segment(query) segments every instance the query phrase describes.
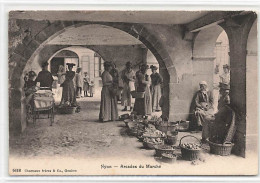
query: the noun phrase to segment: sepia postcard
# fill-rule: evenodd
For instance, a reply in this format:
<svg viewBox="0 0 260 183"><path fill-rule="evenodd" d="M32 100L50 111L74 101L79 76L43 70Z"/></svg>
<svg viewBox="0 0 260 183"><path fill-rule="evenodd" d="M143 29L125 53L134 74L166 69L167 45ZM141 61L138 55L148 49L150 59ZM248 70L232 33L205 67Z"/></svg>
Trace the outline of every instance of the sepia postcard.
<svg viewBox="0 0 260 183"><path fill-rule="evenodd" d="M16 10L9 12L8 26L9 134L9 175L15 176L22 175L189 175L258 175L258 77L257 12L245 10L201 11L140 11L91 10L81 11L46 11Z"/></svg>

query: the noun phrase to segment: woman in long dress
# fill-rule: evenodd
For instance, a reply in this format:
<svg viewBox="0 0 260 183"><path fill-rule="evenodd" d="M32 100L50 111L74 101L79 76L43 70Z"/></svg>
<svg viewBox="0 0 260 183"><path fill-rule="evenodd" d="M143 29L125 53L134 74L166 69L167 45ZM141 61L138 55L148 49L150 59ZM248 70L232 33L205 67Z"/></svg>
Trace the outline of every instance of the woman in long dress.
<svg viewBox="0 0 260 183"><path fill-rule="evenodd" d="M62 95L63 90L62 85L65 80L66 76L66 72L65 71L64 66L60 65L58 71L57 76L58 74L58 83L60 86L58 89L58 96L60 96L61 94L61 100L60 105L63 105L64 103L64 98L63 100Z"/></svg>
<svg viewBox="0 0 260 183"><path fill-rule="evenodd" d="M137 98L135 101L133 112L134 111L138 114L136 115L141 115L146 116L151 115L152 111L152 105L150 89L150 85L151 81L150 76L146 75L148 67L146 64L143 64L140 69L140 71L137 71L136 76L136 91L139 92L145 92L144 97L145 98Z"/></svg>
<svg viewBox="0 0 260 183"><path fill-rule="evenodd" d="M152 110L157 112L160 111L161 111L161 107L160 107L159 103L161 96L161 85L163 81L163 80L161 76L157 71L158 68L157 67L152 65L150 68L151 68L152 72L151 76L150 74L151 80L151 87L152 103Z"/></svg>
<svg viewBox="0 0 260 183"><path fill-rule="evenodd" d="M76 101L76 95L75 91L74 84L73 80L75 76L75 72L71 70L75 64L67 63L69 71L66 72L65 80L61 86L63 87L62 98L64 100L64 104L70 106L77 106Z"/></svg>
<svg viewBox="0 0 260 183"><path fill-rule="evenodd" d="M102 80L103 86L101 92L101 102L100 107L99 120L102 122L113 121L118 119L118 115L117 102L116 94L113 93L115 92L111 92L113 89L113 78L110 73L112 66L110 62L104 62L104 71L102 74Z"/></svg>

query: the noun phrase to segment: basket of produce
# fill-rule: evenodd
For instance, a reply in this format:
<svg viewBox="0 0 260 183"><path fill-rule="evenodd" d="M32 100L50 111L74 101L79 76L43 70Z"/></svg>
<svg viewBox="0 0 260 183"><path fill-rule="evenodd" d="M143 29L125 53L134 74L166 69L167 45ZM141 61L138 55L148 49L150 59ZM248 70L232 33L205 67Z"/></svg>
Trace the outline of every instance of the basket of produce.
<svg viewBox="0 0 260 183"><path fill-rule="evenodd" d="M175 163L177 160L177 155L176 154L168 153L163 153L162 156L162 161L168 163Z"/></svg>
<svg viewBox="0 0 260 183"><path fill-rule="evenodd" d="M121 120L122 121L130 118L130 115L128 114L123 114L119 116L119 120Z"/></svg>
<svg viewBox="0 0 260 183"><path fill-rule="evenodd" d="M156 129L154 125L150 124L148 124L147 128L146 126L143 134L143 137L152 137L159 138L157 137L161 138L165 138L166 136L167 135L163 132Z"/></svg>
<svg viewBox="0 0 260 183"><path fill-rule="evenodd" d="M167 132L167 137L166 135L165 143L169 145L175 145L177 141L178 135L178 131L173 131L175 132Z"/></svg>
<svg viewBox="0 0 260 183"><path fill-rule="evenodd" d="M131 91L131 94L133 98L144 98L145 92L143 92Z"/></svg>
<svg viewBox="0 0 260 183"><path fill-rule="evenodd" d="M58 108L58 112L61 114L74 114L76 111L77 107L75 106L63 106Z"/></svg>
<svg viewBox="0 0 260 183"><path fill-rule="evenodd" d="M176 131L178 126L178 123L174 122L165 122L164 121L160 122L160 123L156 125L156 128L161 131L166 133L168 131Z"/></svg>
<svg viewBox="0 0 260 183"><path fill-rule="evenodd" d="M208 141L210 148L210 153L222 156L227 156L231 154L231 151L234 145L233 143L228 143L220 144L209 141Z"/></svg>
<svg viewBox="0 0 260 183"><path fill-rule="evenodd" d="M201 151L201 144L199 139L194 136L190 135L187 135L185 136L180 139L180 143L179 145L181 149L182 158L185 160L189 160L190 161L198 159L200 155ZM191 137L197 140L200 143L182 143L182 140L187 137Z"/></svg>
<svg viewBox="0 0 260 183"><path fill-rule="evenodd" d="M169 153L173 154L173 152L177 149L173 146L167 145L156 145L155 148L155 156L160 157L162 157L160 156L164 153Z"/></svg>
<svg viewBox="0 0 260 183"><path fill-rule="evenodd" d="M160 145L164 144L164 140L162 138L158 138L157 136L157 138L153 137L145 137L143 140L143 144L144 148L149 149L155 149L155 148L156 145Z"/></svg>
<svg viewBox="0 0 260 183"><path fill-rule="evenodd" d="M162 118L154 115L154 116L151 117L149 121L150 124L157 125L161 122L162 122Z"/></svg>
<svg viewBox="0 0 260 183"><path fill-rule="evenodd" d="M188 131L189 127L189 123L191 122L187 121L182 121L182 120L178 122L178 131L183 132Z"/></svg>

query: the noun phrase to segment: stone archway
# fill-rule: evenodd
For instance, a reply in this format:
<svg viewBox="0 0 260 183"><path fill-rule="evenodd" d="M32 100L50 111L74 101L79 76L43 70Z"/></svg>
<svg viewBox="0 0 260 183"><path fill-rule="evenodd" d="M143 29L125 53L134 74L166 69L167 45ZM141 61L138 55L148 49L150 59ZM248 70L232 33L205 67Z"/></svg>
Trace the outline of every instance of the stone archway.
<svg viewBox="0 0 260 183"><path fill-rule="evenodd" d="M10 113L14 112L21 113L22 111L20 100L22 99L21 90L20 78L25 67L28 61L36 57L49 41L67 29L71 27L78 27L84 25L95 24L99 24L109 26L120 30L125 32L138 39L153 53L157 60L160 66L160 71L164 79L164 84L163 86L165 98L169 99L170 87L169 89L170 76L171 74L171 82L174 82L174 79L177 80L177 76L176 70L170 57L161 40L157 37L149 32L143 25L137 24L120 23L100 22L88 22L66 21L55 21L48 26L39 31L34 37L26 36L22 42L15 48L13 53L9 59L9 79L10 83L9 92L9 105ZM171 107L169 104L169 100L167 100L162 110L164 116L169 116L169 112ZM18 116L14 117L10 115L10 120L19 123L21 120ZM18 124L18 129L23 130L23 128Z"/></svg>

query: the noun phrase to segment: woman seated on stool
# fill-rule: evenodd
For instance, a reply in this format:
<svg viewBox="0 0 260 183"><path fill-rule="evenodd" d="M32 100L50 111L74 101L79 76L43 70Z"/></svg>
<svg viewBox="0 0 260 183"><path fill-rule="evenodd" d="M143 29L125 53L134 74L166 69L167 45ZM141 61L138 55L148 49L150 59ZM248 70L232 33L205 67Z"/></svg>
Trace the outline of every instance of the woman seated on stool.
<svg viewBox="0 0 260 183"><path fill-rule="evenodd" d="M194 114L196 126L198 130L202 130L202 139L203 143L208 137L209 131L209 126L207 120L204 119L206 118L213 115L214 114L213 105L213 96L211 92L209 91L208 90L206 81L202 81L198 84L200 85L200 90L196 93L195 102L196 108L195 106Z"/></svg>

